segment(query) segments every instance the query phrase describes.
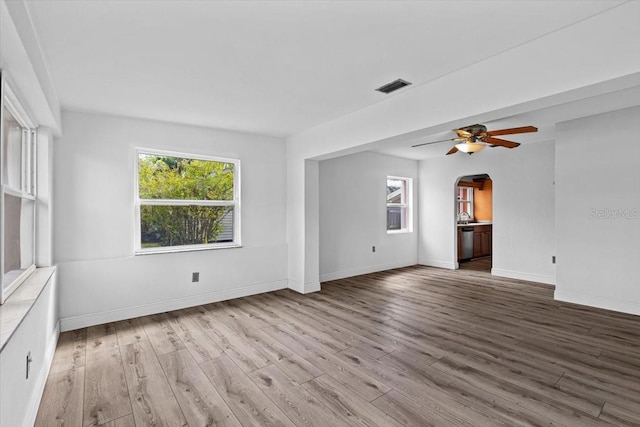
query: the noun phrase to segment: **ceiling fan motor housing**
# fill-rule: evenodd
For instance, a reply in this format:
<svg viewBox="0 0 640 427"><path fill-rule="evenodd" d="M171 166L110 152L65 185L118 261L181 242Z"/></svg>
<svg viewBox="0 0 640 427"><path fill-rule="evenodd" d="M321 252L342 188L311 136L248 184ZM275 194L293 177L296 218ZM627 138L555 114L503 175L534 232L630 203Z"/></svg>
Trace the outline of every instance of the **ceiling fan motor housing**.
<svg viewBox="0 0 640 427"><path fill-rule="evenodd" d="M459 137L464 138L468 142L475 142L480 139L487 134L487 130L486 126L480 124L476 124L453 130L458 134Z"/></svg>
<svg viewBox="0 0 640 427"><path fill-rule="evenodd" d="M487 130L486 126L479 124L474 124L476 125L472 125L464 127L459 129L460 130L467 132L475 136L479 136L482 134L487 132Z"/></svg>

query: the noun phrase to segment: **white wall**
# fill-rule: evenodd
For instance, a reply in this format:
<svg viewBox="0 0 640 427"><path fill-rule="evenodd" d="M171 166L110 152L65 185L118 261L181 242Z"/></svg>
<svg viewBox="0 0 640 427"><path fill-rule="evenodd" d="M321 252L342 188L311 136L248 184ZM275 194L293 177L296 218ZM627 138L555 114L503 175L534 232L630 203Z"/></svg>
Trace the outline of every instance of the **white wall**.
<svg viewBox="0 0 640 427"><path fill-rule="evenodd" d="M553 32L528 43L429 82L389 96L385 100L289 137L287 141L288 195L287 203L290 283L302 284L313 281L303 269L314 257L306 256L304 251L320 243L314 237L305 235L305 223L317 221L317 213L306 211L304 205L305 160L332 157L334 153L363 151L366 145L384 139L413 132L427 131L431 134L446 131L469 123L490 121L526 111L552 106L575 100L578 95L589 96L579 90L595 85L635 73L640 70L640 57L637 53L637 41L640 37L640 28L637 24L640 2L628 2L559 31ZM519 270L529 270L529 264L551 254L546 253L521 266L510 263L504 266ZM552 266L547 269L541 267L541 279L553 277ZM439 257L439 261L448 261Z"/></svg>
<svg viewBox="0 0 640 427"><path fill-rule="evenodd" d="M413 200L416 201L417 189L418 162L369 152L365 152L332 159L320 162L320 280L325 281L394 268L417 264L417 203L414 202L413 233L386 234L386 176L399 176L413 179ZM376 253L372 252L372 246L376 246Z"/></svg>
<svg viewBox="0 0 640 427"><path fill-rule="evenodd" d="M637 130L640 119L640 107L635 107L558 124L556 131L556 166L557 282L555 298L562 300L636 314L640 314L640 208L640 145Z"/></svg>
<svg viewBox="0 0 640 427"><path fill-rule="evenodd" d="M488 173L493 181L493 264L492 273L496 275L553 284L555 280L555 269L550 258L555 254L554 228L554 143L550 142L524 144L515 149L489 148L470 156L458 154L420 162L420 211L419 256L421 264L454 269L457 263L455 205L455 188L457 180L461 176Z"/></svg>
<svg viewBox="0 0 640 427"><path fill-rule="evenodd" d="M304 201L305 212L314 213L311 215L307 215L305 219L305 229L304 274L304 285L301 293L315 292L320 290L319 274L319 237L320 233L319 212L319 162L312 160L305 160Z"/></svg>
<svg viewBox="0 0 640 427"><path fill-rule="evenodd" d="M54 210L54 255L58 268L60 288L60 313L63 330L223 299L287 287L285 145L282 139L151 121L69 112L63 112L64 137L56 141L54 155L54 196L57 201ZM136 147L170 150L241 159L242 248L155 255L133 256L134 226L134 164ZM191 283L191 274L194 270L200 272L200 283Z"/></svg>
<svg viewBox="0 0 640 427"><path fill-rule="evenodd" d="M287 180L286 186L287 208L288 277L288 287L301 293L314 292L320 290L319 273L319 214L318 210L319 190L319 166L316 160L307 159L301 156L296 145L287 144L286 154Z"/></svg>

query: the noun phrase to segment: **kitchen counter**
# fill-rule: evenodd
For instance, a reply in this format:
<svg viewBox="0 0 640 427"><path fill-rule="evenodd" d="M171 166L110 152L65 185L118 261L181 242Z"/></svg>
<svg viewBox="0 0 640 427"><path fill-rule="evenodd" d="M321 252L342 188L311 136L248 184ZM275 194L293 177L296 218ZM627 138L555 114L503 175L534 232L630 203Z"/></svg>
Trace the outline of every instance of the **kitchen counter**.
<svg viewBox="0 0 640 427"><path fill-rule="evenodd" d="M457 224L458 227L471 227L485 225L492 225L492 222L471 222L467 224Z"/></svg>

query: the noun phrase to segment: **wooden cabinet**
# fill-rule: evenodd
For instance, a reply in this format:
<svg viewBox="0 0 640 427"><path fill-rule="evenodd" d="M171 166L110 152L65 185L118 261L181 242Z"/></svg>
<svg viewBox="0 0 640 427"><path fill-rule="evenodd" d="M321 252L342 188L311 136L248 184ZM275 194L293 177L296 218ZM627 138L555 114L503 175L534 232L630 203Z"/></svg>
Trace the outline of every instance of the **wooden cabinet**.
<svg viewBox="0 0 640 427"><path fill-rule="evenodd" d="M490 256L492 253L492 225L483 225L479 226L474 226L474 244L473 257L479 257Z"/></svg>
<svg viewBox="0 0 640 427"><path fill-rule="evenodd" d="M488 256L492 255L492 232L491 230L489 231L484 233L482 241L482 248L483 256Z"/></svg>
<svg viewBox="0 0 640 427"><path fill-rule="evenodd" d="M482 236L485 233L480 233L474 230L474 234L473 238L474 242L473 249L473 256L474 258L482 256L481 244Z"/></svg>

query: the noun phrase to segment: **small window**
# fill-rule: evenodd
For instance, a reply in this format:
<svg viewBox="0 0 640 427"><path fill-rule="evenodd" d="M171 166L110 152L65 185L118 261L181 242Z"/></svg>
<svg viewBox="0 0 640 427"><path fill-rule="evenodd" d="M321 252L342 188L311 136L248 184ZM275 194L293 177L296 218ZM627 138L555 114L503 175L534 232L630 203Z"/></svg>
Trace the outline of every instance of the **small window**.
<svg viewBox="0 0 640 427"><path fill-rule="evenodd" d="M473 196L474 192L473 187L463 187L458 187L457 191L458 221L467 220L473 220L474 216Z"/></svg>
<svg viewBox="0 0 640 427"><path fill-rule="evenodd" d="M136 159L137 165L137 222L136 253L149 253L233 247L240 245L240 218L239 185L240 162L236 160L149 150L138 150Z"/></svg>
<svg viewBox="0 0 640 427"><path fill-rule="evenodd" d="M1 131L0 141L1 175L0 215L2 219L0 245L0 303L4 302L9 295L35 270L35 215L36 193L35 185L36 131L29 118L6 82L2 80L2 99L0 127Z"/></svg>
<svg viewBox="0 0 640 427"><path fill-rule="evenodd" d="M412 232L411 207L411 188L412 180L409 178L393 177L387 177L387 185L386 189L387 203L387 233L402 232Z"/></svg>

